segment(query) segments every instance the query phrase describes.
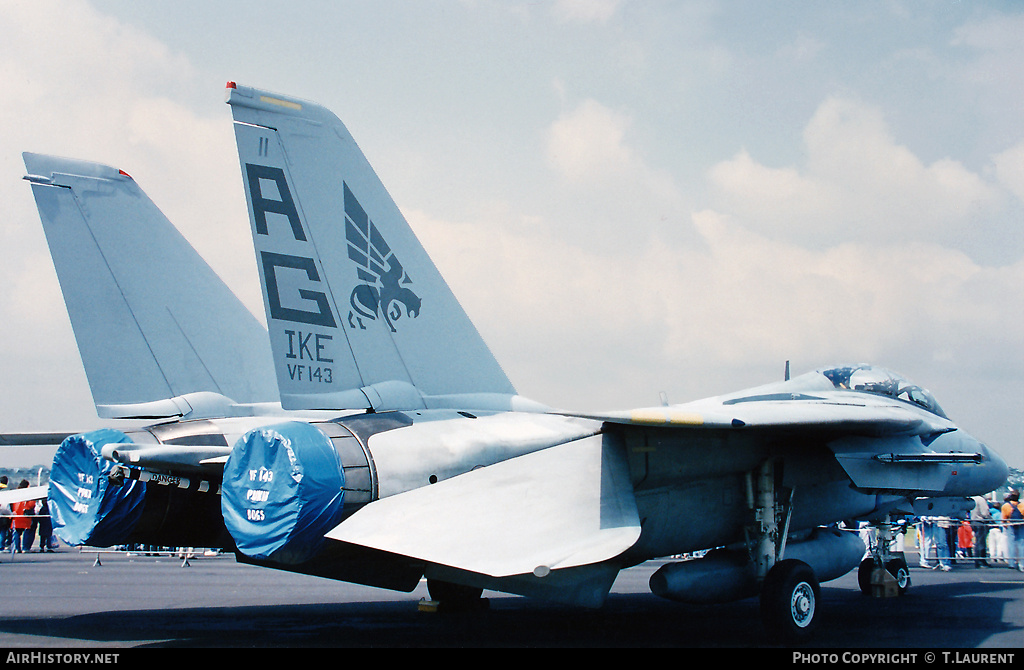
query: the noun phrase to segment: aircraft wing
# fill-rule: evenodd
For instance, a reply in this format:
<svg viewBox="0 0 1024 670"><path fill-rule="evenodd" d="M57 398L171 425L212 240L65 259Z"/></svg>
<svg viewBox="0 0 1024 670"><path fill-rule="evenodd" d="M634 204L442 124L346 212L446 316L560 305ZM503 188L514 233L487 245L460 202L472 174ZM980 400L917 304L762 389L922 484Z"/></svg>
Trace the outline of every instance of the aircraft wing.
<svg viewBox="0 0 1024 670"><path fill-rule="evenodd" d="M607 436L596 435L508 460L446 480L370 503L326 534L328 538L361 545L493 577L529 574L544 578L550 570L594 564L615 557L631 547L640 536L640 523L622 447Z"/></svg>
<svg viewBox="0 0 1024 670"><path fill-rule="evenodd" d="M48 486L36 486L27 488L13 489L7 489L0 492L0 506L4 506L19 502L34 500L40 500L46 498L48 493Z"/></svg>
<svg viewBox="0 0 1024 670"><path fill-rule="evenodd" d="M40 446L59 446L65 438L75 433L6 433L0 435L0 447L18 447L27 446L31 447Z"/></svg>
<svg viewBox="0 0 1024 670"><path fill-rule="evenodd" d="M793 399L773 399L731 404L702 401L683 405L650 407L624 411L582 415L609 423L653 427L761 431L879 435L913 435L924 436L941 434L950 430L950 423L937 418L932 419L919 412L888 404L842 400L811 399L798 397Z"/></svg>
<svg viewBox="0 0 1024 670"><path fill-rule="evenodd" d="M915 436L926 442L957 429L946 417L930 394L897 375L873 366L858 365L822 369L780 382L776 382L726 395L708 398L680 405L660 406L587 415L611 424L700 429L711 429L811 436L827 439L844 436L890 437Z"/></svg>
<svg viewBox="0 0 1024 670"><path fill-rule="evenodd" d="M778 394L773 393L710 399L683 405L656 407L588 416L612 424L681 431L717 430L749 435L759 441L780 440L819 445L830 450L855 487L862 490L896 494L948 496L971 490L978 477L984 477L985 465L992 455L986 448L962 433L948 420L907 403L878 398L868 394Z"/></svg>

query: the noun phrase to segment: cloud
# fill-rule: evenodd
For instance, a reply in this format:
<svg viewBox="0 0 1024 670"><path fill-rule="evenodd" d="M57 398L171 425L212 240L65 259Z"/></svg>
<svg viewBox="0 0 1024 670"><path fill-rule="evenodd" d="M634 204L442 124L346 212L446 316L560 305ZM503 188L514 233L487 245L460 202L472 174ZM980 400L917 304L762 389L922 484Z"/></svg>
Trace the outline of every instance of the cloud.
<svg viewBox="0 0 1024 670"><path fill-rule="evenodd" d="M758 130L783 139L802 126L801 158L780 162L730 143L742 108L720 94L733 83L719 64L740 54L735 35L719 35L716 21L699 21L702 48L684 58L644 58L651 83L685 77L690 85L648 86L651 98L637 99L582 77L555 53L550 70L509 73L569 82L577 99L545 125L517 126L516 145L543 155L508 161L508 196L459 186L458 206L444 210L443 189L431 192L430 211L407 212L414 229L522 393L546 402L585 409L655 403L660 389L678 402L781 378L783 360L794 359L794 370L848 360L882 363L932 386L934 378L967 380L966 401L987 409L986 394L998 395L1004 415L1019 406L1024 267L1006 201L1019 208L1024 186L1024 149L1019 136L972 163L961 162L940 133L929 144L895 135L886 120L892 101L880 94L871 105L849 95L825 97L819 81L801 88L821 104L793 126L782 112L757 118ZM263 314L251 251L248 227L229 115L216 89L196 105L201 65L130 25L101 15L82 1L0 4L0 118L11 153L0 156L0 198L8 208L0 225L0 244L14 252L0 272L0 311L18 324L0 349L8 382L2 400L9 407L53 407L56 394L87 389L17 151L43 151L110 163L128 170L261 318ZM1011 33L994 22L969 26L956 37L961 48L980 54L939 78L957 92L978 90L986 115L1020 96L1005 85L1020 78ZM621 15L619 2L560 3L541 10L593 40L595 29ZM775 55L828 67L835 45L810 24ZM685 151L666 149L696 104L731 124L721 135L710 121ZM672 51L647 47L657 35L623 32L600 48L621 48L628 37L648 54ZM509 107L509 114L535 120L558 100L529 100L531 113ZM828 69L828 91L849 84L842 70ZM484 213L474 221L445 220L437 211ZM706 173L707 195L679 187ZM996 263L976 253L982 242L1004 255ZM388 80L365 71L358 91L370 81ZM374 155L401 154L384 142ZM664 146L643 145L651 137L667 137ZM523 38L539 39L550 20ZM516 40L516 50L540 45Z"/></svg>
<svg viewBox="0 0 1024 670"><path fill-rule="evenodd" d="M615 14L623 0L557 0L552 9L554 16L562 22L599 23L605 23Z"/></svg>
<svg viewBox="0 0 1024 670"><path fill-rule="evenodd" d="M551 126L548 132L546 147L549 162L561 176L572 182L603 181L636 171L642 164L635 152L624 142L631 122L628 116L610 109L594 100L585 100L572 111L562 114Z"/></svg>
<svg viewBox="0 0 1024 670"><path fill-rule="evenodd" d="M553 227L562 238L580 245L613 244L617 247L642 245L667 225L678 225L688 215L685 199L670 172L651 166L630 142L631 117L591 99L586 99L551 123L545 134L545 157L557 184L557 200L567 204Z"/></svg>
<svg viewBox="0 0 1024 670"><path fill-rule="evenodd" d="M1023 142L997 155L993 159L996 177L1002 185L1014 194L1020 200L1024 203L1024 142Z"/></svg>
<svg viewBox="0 0 1024 670"><path fill-rule="evenodd" d="M62 426L85 427L96 421L60 291L28 184L23 179L22 151L54 154L115 165L129 173L257 313L262 316L254 260L237 250L251 244L228 113L214 104L221 99L215 88L210 91L209 117L197 114L188 107L198 76L188 59L141 30L99 13L86 2L71 0L59 3L0 3L0 73L5 89L0 99L0 124L5 129L4 152L0 157L0 201L5 202L5 215L0 222L0 238L9 257L0 270L0 312L14 324L0 351L6 383L0 401L31 421L46 420L57 406L64 408L57 420ZM53 423L22 428L54 429Z"/></svg>
<svg viewBox="0 0 1024 670"><path fill-rule="evenodd" d="M753 229L772 236L822 247L850 240L884 244L930 239L951 245L959 241L970 226L981 218L1001 211L1005 204L1005 192L953 159L945 158L927 164L891 137L880 109L853 100L831 97L821 104L803 131L805 161L802 166L769 167L755 161L745 150L710 169L710 183L715 190L714 207L737 214Z"/></svg>
<svg viewBox="0 0 1024 670"><path fill-rule="evenodd" d="M97 12L88 3L72 0L59 4L5 3L0 9L0 72L4 75L5 95L0 97L0 119L9 151L0 157L0 195L19 214L4 220L4 234L25 241L42 241L41 231L13 229L38 220L27 185L22 180L21 151L53 154L111 164L129 172L207 259L226 277L255 274L254 263L236 249L251 247L230 121L215 88L209 91L209 115L199 115L188 105L198 75L187 59L146 33ZM247 302L261 314L263 301L250 288ZM36 247L46 260L45 247ZM245 292L238 282L232 288Z"/></svg>
<svg viewBox="0 0 1024 670"><path fill-rule="evenodd" d="M1019 303L1021 294L1013 282L1022 265L1018 264L1015 271L983 268L959 251L928 243L877 245L848 243L817 251L783 240L774 240L750 231L731 218L712 211L695 213L694 222L709 247L701 271L706 277L700 288L711 299L700 302L699 321L718 334L728 333L721 341L700 342L700 347L718 359L737 360L784 356L788 350L817 361L848 357L871 360L894 358L912 343L945 340L944 347L968 345L944 337L952 331L981 333L1001 322L1008 295ZM680 324L675 331L692 339ZM692 341L679 349L695 347ZM943 347L933 346L933 356Z"/></svg>
<svg viewBox="0 0 1024 670"><path fill-rule="evenodd" d="M805 159L799 165L767 166L744 151L709 168L708 180L717 190L710 207L687 213L683 223L695 236L670 236L668 228L643 229L648 207L660 193L675 215L688 210L669 173L653 169L631 143L632 116L587 99L552 122L545 137L547 162L561 182L563 199L576 203L589 196L608 211L625 200L614 225L603 231L589 218L587 232L565 237L565 220L516 221L513 205L497 219L464 223L436 220L419 211L409 218L477 323L502 325L498 331L484 334L525 394L557 405L622 407L655 400L657 390L667 390L678 401L764 382L764 371L780 373L783 360L795 359L796 369L841 362L880 362L907 374L951 366L992 367L984 361L998 360L1024 374L1019 358L1021 323L1007 323L1007 309L1024 308L1021 257L1004 264L984 264L952 241L971 224L971 209L998 210L1006 189L948 158L925 163L893 138L879 108L834 96L823 101L804 128ZM1013 179L1016 154L1009 151L998 159L1007 181ZM615 240L614 250L594 243L587 235Z"/></svg>
<svg viewBox="0 0 1024 670"><path fill-rule="evenodd" d="M991 101L1009 109L1018 110L1024 95L1020 85L1021 78L1024 74L1024 42L1020 39L1024 26L1024 15L1009 13L998 13L979 20L968 22L956 29L951 44L955 47L975 52L972 58L959 62L949 69L949 75L974 89L996 94Z"/></svg>
<svg viewBox="0 0 1024 670"><path fill-rule="evenodd" d="M1024 311L1024 262L1000 269L980 266L963 253L931 243L872 245L848 242L821 251L754 232L730 215L708 210L692 215L702 244L682 245L654 238L641 249L611 256L554 238L545 226L517 226L511 222L477 221L472 224L437 220L422 212L409 212L409 220L501 362L505 363L521 393L555 405L586 409L655 403L657 390L668 390L676 402L735 389L738 375L761 384L766 368L781 373L783 360L795 359L798 370L831 363L864 362L887 364L906 374L956 364L984 365L990 357L1024 375L1024 366L1018 361L1020 322L1007 330L1006 309Z"/></svg>

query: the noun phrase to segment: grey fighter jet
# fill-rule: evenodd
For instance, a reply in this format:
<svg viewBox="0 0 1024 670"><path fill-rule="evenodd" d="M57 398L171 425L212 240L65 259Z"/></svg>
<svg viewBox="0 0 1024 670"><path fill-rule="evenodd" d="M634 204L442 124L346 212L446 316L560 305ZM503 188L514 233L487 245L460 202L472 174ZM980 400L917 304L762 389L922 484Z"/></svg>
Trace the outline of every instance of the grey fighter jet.
<svg viewBox="0 0 1024 670"><path fill-rule="evenodd" d="M867 582L885 573L908 587L906 562L883 541L868 560L859 537L836 526L846 520L870 520L885 530L891 517L926 507L954 512L1004 482L1008 468L996 453L955 427L929 393L888 371L865 365L833 366L755 389L681 405L592 413L562 412L520 397L480 337L340 119L316 103L229 83L228 91L268 323L272 372L278 383L280 410L228 420L212 405L146 431L99 431L64 441L100 459L66 468L69 480L85 473L104 485L66 498L64 509L70 525L104 523L105 538L123 535L140 503L125 488L146 479L177 489L179 506L165 504L163 527L146 529L153 544L179 544L181 528L167 522L194 503L206 511L188 519L218 536L243 562L409 592L426 576L431 596L443 608L480 607L484 589L600 607L619 571L653 558L707 551L703 558L666 564L651 579L652 592L682 602L714 602L760 596L765 627L774 637L796 641L810 634L818 619L819 584L859 567ZM195 389L181 388L149 402L169 401ZM57 177L36 173L36 184Z"/></svg>

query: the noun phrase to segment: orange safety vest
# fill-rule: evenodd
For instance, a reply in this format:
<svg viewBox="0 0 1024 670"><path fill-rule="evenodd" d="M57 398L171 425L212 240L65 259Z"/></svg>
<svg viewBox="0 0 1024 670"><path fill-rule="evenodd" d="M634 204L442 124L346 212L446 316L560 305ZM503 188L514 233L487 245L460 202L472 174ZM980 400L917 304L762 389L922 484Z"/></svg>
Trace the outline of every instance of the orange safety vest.
<svg viewBox="0 0 1024 670"><path fill-rule="evenodd" d="M35 509L35 501L24 501L13 503L11 507L13 512L12 521L12 528L24 530L31 528L31 519L24 515L34 513Z"/></svg>
<svg viewBox="0 0 1024 670"><path fill-rule="evenodd" d="M969 548L973 548L974 544L974 536L973 529L968 525L962 523L958 529L958 546L964 549Z"/></svg>

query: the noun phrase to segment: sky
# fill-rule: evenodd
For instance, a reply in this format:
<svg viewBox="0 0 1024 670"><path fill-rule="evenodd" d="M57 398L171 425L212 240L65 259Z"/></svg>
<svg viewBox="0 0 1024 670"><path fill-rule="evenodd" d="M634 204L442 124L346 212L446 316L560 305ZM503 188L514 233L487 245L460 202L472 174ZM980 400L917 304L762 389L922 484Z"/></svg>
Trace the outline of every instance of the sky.
<svg viewBox="0 0 1024 670"><path fill-rule="evenodd" d="M0 432L82 430L103 426L96 414L25 173L21 151L48 153L115 165L131 175L259 318L265 321L225 88L227 80L320 102L345 122L521 395L563 409L604 410L685 402L782 379L787 360L795 374L838 363L873 363L898 372L933 392L951 418L1018 467L1024 467L1024 52L1024 7L1018 2L942 0L815 2L580 0L197 1L63 0L59 3L0 0L0 247L5 251L0 270Z"/></svg>

